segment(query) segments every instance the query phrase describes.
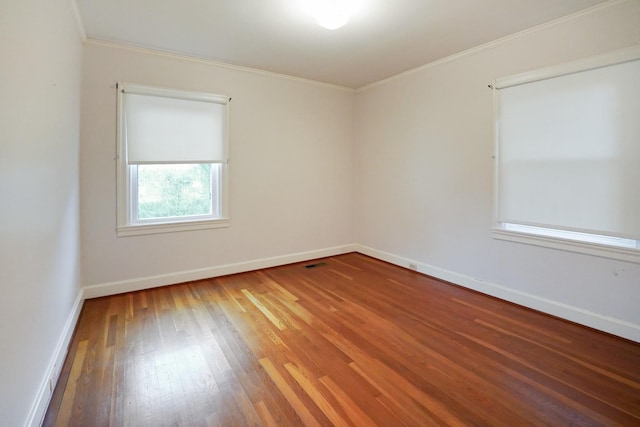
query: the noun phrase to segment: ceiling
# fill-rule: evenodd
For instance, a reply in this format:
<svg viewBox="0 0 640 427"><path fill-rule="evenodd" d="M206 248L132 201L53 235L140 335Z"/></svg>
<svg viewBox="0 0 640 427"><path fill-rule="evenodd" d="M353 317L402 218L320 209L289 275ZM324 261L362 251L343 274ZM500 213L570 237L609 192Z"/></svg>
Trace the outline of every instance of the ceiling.
<svg viewBox="0 0 640 427"><path fill-rule="evenodd" d="M116 42L183 54L354 88L359 88L402 72L607 1L605 0L363 0L358 13L343 27L332 31L318 26L313 18L303 11L302 0L75 0L88 38Z"/></svg>

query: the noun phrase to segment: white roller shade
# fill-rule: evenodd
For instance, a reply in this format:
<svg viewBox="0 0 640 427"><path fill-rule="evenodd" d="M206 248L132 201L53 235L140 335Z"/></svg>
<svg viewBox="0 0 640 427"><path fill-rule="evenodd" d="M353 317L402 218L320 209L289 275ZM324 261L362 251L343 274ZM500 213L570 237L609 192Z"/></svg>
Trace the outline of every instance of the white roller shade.
<svg viewBox="0 0 640 427"><path fill-rule="evenodd" d="M168 91L158 94L156 89L153 94L146 93L145 87L126 85L123 88L124 104L125 136L127 160L127 164L192 163L223 163L227 161L227 138L226 133L228 98L216 95L205 96L201 94L192 97L189 92Z"/></svg>
<svg viewBox="0 0 640 427"><path fill-rule="evenodd" d="M512 85L497 81L498 113L498 222L520 224L614 236L640 240L640 59L629 61Z"/></svg>

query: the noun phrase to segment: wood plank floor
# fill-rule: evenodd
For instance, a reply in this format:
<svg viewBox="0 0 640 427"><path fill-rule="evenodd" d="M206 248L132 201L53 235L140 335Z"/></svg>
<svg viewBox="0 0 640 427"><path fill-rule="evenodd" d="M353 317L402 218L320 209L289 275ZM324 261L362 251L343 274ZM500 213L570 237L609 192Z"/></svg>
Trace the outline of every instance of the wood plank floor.
<svg viewBox="0 0 640 427"><path fill-rule="evenodd" d="M309 269L303 263L86 301L62 372L44 421L45 426L430 426L598 426L640 426L640 345L500 301L356 253L314 261L324 263Z"/></svg>

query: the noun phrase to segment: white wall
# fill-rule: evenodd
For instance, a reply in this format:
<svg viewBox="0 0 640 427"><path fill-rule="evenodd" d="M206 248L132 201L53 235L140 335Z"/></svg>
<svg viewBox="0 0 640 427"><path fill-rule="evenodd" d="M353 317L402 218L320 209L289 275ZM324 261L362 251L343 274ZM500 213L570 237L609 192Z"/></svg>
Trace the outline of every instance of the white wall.
<svg viewBox="0 0 640 427"><path fill-rule="evenodd" d="M39 423L49 397L47 379L59 366L60 358L55 359L68 336L68 327L79 300L79 228L78 173L80 84L81 72L81 42L67 2L63 0L47 1L22 0L0 2L0 201L0 366L0 424L4 426L19 426L31 421Z"/></svg>
<svg viewBox="0 0 640 427"><path fill-rule="evenodd" d="M640 1L615 2L600 11L548 26L372 86L355 96L348 90L207 63L94 43L85 44L84 58L67 1L22 0L0 3L0 85L3 95L0 102L0 280L0 423L12 426L38 422L49 398L47 379L57 373L80 303L79 222L82 230L83 284L115 289L114 283L144 283L141 278L160 275L159 282L180 278L180 272L209 272L217 267L261 260L283 260L351 248L350 243L359 242L364 252L400 263L416 260L421 270L494 294L640 340L640 265L500 241L491 239L492 181L491 95L486 86L494 78L640 43ZM226 229L121 238L115 235L115 82L119 80L222 93L233 97L231 113L231 227ZM81 121L79 111L81 78L83 82ZM82 126L79 169L79 122Z"/></svg>
<svg viewBox="0 0 640 427"><path fill-rule="evenodd" d="M89 296L121 290L173 282L214 274L216 267L278 257L279 261L293 259L292 255L340 247L354 242L352 207L354 95L350 90L194 60L90 41L85 45L82 101L81 194L83 265L84 283L91 288ZM230 107L230 201L231 223L230 228L116 238L115 152L116 144L116 80L224 94L233 98ZM150 282L145 279L150 276L162 276Z"/></svg>
<svg viewBox="0 0 640 427"><path fill-rule="evenodd" d="M604 8L536 29L388 80L359 91L356 102L356 238L366 252L401 264L416 260L421 270L488 293L629 337L640 341L640 265L491 239L493 172L492 95L487 86L495 78L585 57L640 43L640 1L631 1L615 2Z"/></svg>

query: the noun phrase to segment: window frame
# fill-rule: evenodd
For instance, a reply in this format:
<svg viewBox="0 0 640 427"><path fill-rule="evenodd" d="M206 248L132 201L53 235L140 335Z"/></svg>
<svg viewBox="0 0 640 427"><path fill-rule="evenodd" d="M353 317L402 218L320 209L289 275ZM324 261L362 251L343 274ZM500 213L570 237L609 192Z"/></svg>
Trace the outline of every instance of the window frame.
<svg viewBox="0 0 640 427"><path fill-rule="evenodd" d="M499 123L500 117L500 108L498 90L520 84L525 84L547 79L636 60L640 60L640 45L581 60L494 80L491 86L493 94L494 142L494 195L492 236L496 239L539 246L635 263L640 263L640 240L635 240L635 248L627 246L628 241L623 245L615 245L615 238L602 234L571 232L557 228L538 227L499 221L499 190L500 163L499 159L500 147Z"/></svg>
<svg viewBox="0 0 640 427"><path fill-rule="evenodd" d="M150 218L144 219L136 218L139 207L139 182L138 178L139 174L138 168L144 165L129 165L130 205L130 218L133 225L139 225L163 223L174 223L190 221L195 221L218 220L220 217L219 197L214 197L214 194L218 195L220 191L221 173L222 169L218 163L202 163L210 167L209 182L209 198L211 210L211 214L206 214L175 217Z"/></svg>
<svg viewBox="0 0 640 427"><path fill-rule="evenodd" d="M219 216L214 218L201 216L163 218L155 220L137 220L137 213L133 211L138 202L132 198L137 197L137 188L134 189L136 172L132 170L139 165L127 163L126 124L125 116L126 110L125 91L163 97L191 100L224 100L225 108L223 121L225 149L228 150L229 106L230 99L226 96L200 92L187 91L122 82L116 84L117 96L116 179L116 232L118 237L188 231L228 227L230 222L229 213L228 190L228 159L219 164L217 185L214 186L213 169L211 175L211 186L212 208L214 213L217 203ZM169 164L181 164L184 162L168 163Z"/></svg>

